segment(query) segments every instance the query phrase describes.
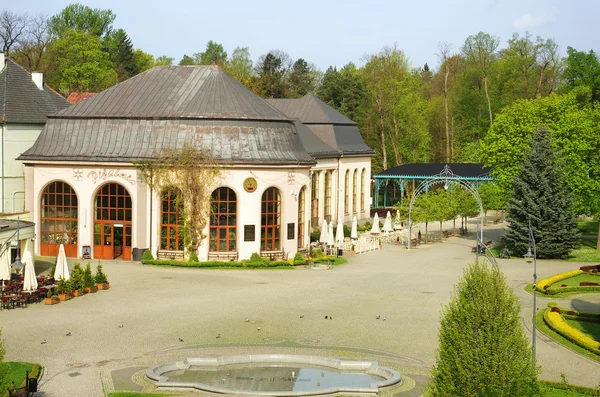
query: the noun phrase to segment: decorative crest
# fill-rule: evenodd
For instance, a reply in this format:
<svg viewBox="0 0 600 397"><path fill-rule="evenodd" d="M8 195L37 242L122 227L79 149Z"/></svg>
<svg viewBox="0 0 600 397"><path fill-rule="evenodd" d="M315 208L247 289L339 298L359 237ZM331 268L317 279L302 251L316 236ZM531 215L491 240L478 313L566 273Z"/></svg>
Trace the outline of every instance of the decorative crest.
<svg viewBox="0 0 600 397"><path fill-rule="evenodd" d="M441 172L435 176L440 178L441 179L455 178L459 177L459 176L453 173L448 164L445 164L445 165Z"/></svg>

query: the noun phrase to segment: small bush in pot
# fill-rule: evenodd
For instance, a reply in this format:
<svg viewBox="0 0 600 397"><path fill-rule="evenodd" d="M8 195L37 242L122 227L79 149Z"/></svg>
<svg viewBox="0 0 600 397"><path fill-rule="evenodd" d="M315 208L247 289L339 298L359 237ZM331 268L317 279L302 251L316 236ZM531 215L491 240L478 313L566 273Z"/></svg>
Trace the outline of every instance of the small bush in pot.
<svg viewBox="0 0 600 397"><path fill-rule="evenodd" d="M90 263L88 263L83 273L83 278L85 286L84 287L85 291L88 293L97 291L95 279L92 272Z"/></svg>
<svg viewBox="0 0 600 397"><path fill-rule="evenodd" d="M95 277L94 276L97 289L103 290L109 288L109 285L106 274L104 273L102 269L102 264L98 263L96 272Z"/></svg>
<svg viewBox="0 0 600 397"><path fill-rule="evenodd" d="M84 273L82 267L78 261L74 266L71 276L73 291L73 296L78 296L84 293L85 284L84 277Z"/></svg>

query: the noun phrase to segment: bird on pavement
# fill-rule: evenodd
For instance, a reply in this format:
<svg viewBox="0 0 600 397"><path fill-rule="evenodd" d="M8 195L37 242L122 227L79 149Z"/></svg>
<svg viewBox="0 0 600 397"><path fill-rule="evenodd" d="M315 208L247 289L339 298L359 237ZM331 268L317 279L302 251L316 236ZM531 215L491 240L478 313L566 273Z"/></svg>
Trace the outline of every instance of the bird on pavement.
<svg viewBox="0 0 600 397"><path fill-rule="evenodd" d="M332 320L332 316L329 316L329 319Z"/></svg>
<svg viewBox="0 0 600 397"><path fill-rule="evenodd" d="M326 314L325 319L328 319L328 316Z"/></svg>
<svg viewBox="0 0 600 397"><path fill-rule="evenodd" d="M64 336L71 336L72 335L71 332L69 332Z"/></svg>
<svg viewBox="0 0 600 397"><path fill-rule="evenodd" d="M379 315L375 318L378 320L382 317Z"/></svg>
<svg viewBox="0 0 600 397"><path fill-rule="evenodd" d="M182 338L178 338L179 342L184 342L184 340Z"/></svg>
<svg viewBox="0 0 600 397"><path fill-rule="evenodd" d="M257 327L257 330L260 331L262 329L259 327Z"/></svg>
<svg viewBox="0 0 600 397"><path fill-rule="evenodd" d="M384 316L382 320L385 321L387 318Z"/></svg>
<svg viewBox="0 0 600 397"><path fill-rule="evenodd" d="M124 326L121 322L121 325L120 323L118 327L120 328L124 328Z"/></svg>
<svg viewBox="0 0 600 397"><path fill-rule="evenodd" d="M220 339L221 338L221 334L219 334L221 333L217 334L216 339Z"/></svg>
<svg viewBox="0 0 600 397"><path fill-rule="evenodd" d="M45 344L48 342L44 339L41 343L41 344Z"/></svg>
<svg viewBox="0 0 600 397"><path fill-rule="evenodd" d="M301 315L300 318L304 318L304 315Z"/></svg>
<svg viewBox="0 0 600 397"><path fill-rule="evenodd" d="M245 322L249 322L250 320L247 318L245 318Z"/></svg>

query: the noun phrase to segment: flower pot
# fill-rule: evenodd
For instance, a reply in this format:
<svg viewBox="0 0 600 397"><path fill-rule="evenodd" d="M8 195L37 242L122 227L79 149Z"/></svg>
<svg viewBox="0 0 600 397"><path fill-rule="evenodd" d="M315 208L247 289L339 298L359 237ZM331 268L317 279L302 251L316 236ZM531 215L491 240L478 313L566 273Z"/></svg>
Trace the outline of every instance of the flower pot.
<svg viewBox="0 0 600 397"><path fill-rule="evenodd" d="M110 287L109 283L99 283L101 284L96 284L96 288L99 290L106 290L110 288Z"/></svg>
<svg viewBox="0 0 600 397"><path fill-rule="evenodd" d="M64 301L72 299L72 296L69 294L58 294L58 298L60 301Z"/></svg>
<svg viewBox="0 0 600 397"><path fill-rule="evenodd" d="M73 290L72 292L72 296L75 297L77 297L83 295L83 293L78 290Z"/></svg>
<svg viewBox="0 0 600 397"><path fill-rule="evenodd" d="M355 255L355 251L353 250L351 250L350 253L351 255Z"/></svg>
<svg viewBox="0 0 600 397"><path fill-rule="evenodd" d="M58 303L61 301L57 298L44 298L44 304L47 305L53 305Z"/></svg>
<svg viewBox="0 0 600 397"><path fill-rule="evenodd" d="M97 292L97 288L95 286L93 287L85 287L84 290L85 293L93 293Z"/></svg>

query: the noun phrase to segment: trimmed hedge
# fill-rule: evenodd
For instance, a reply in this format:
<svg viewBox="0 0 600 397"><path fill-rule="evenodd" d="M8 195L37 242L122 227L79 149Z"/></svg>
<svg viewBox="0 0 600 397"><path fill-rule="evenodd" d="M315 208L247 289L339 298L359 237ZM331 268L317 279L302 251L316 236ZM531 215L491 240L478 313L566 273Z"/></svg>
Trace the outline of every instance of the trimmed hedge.
<svg viewBox="0 0 600 397"><path fill-rule="evenodd" d="M547 289L543 291L542 292L548 295L553 295L561 293L574 292L588 292L592 291L593 292L595 291L600 292L600 286L575 286L571 287L561 287L557 289Z"/></svg>
<svg viewBox="0 0 600 397"><path fill-rule="evenodd" d="M591 388L575 385L549 381L539 380L538 382L553 388L556 389L565 390L574 392L585 395L594 396L598 396L597 391Z"/></svg>
<svg viewBox="0 0 600 397"><path fill-rule="evenodd" d="M569 340L586 349L597 354L600 354L600 342L596 341L589 336L570 326L564 319L561 314L547 308L544 314L544 320L549 327Z"/></svg>
<svg viewBox="0 0 600 397"><path fill-rule="evenodd" d="M559 281L576 276L583 273L583 271L579 269L559 274L553 276L545 279L539 280L536 285L537 290L541 292L545 292L551 285Z"/></svg>

